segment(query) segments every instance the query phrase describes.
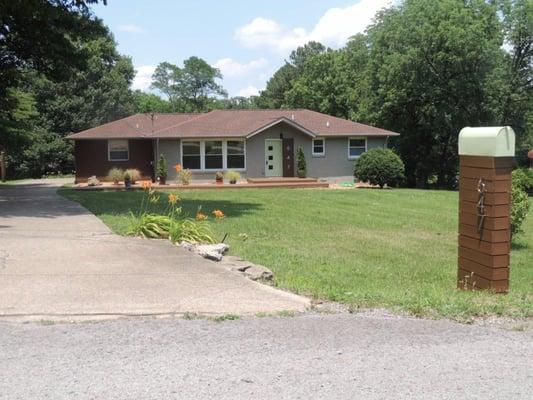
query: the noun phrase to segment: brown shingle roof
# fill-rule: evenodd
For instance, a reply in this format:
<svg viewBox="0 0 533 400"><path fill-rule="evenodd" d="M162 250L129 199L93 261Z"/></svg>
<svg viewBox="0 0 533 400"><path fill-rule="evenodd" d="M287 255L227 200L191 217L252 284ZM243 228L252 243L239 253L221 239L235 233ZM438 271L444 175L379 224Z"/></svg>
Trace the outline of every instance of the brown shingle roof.
<svg viewBox="0 0 533 400"><path fill-rule="evenodd" d="M324 136L346 136L355 135L378 136L397 136L397 133L320 113L303 109L293 110L216 110L202 114L154 114L154 127L152 127L150 114L137 114L127 118L94 128L69 136L70 139L144 137L142 138L217 137L245 137L250 136L273 124L285 122L296 126L311 135Z"/></svg>
<svg viewBox="0 0 533 400"><path fill-rule="evenodd" d="M158 113L150 114L137 114L115 121L108 123L77 133L70 135L66 138L73 139L124 138L145 138L150 137L155 132L193 119L204 114L192 113L172 113L166 114Z"/></svg>

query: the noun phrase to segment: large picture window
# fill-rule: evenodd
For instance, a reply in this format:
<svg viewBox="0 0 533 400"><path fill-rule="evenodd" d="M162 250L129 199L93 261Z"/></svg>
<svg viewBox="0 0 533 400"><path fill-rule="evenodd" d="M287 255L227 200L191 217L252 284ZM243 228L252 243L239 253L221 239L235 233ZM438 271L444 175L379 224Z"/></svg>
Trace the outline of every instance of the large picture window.
<svg viewBox="0 0 533 400"><path fill-rule="evenodd" d="M367 146L367 142L366 138L349 138L348 151L348 158L353 159L357 158L365 152L366 152Z"/></svg>
<svg viewBox="0 0 533 400"><path fill-rule="evenodd" d="M182 166L186 169L202 171L218 171L231 169L240 170L245 170L245 142L242 140L184 140L182 143Z"/></svg>
<svg viewBox="0 0 533 400"><path fill-rule="evenodd" d="M227 169L245 169L245 147L244 141L227 141Z"/></svg>
<svg viewBox="0 0 533 400"><path fill-rule="evenodd" d="M182 156L182 160L183 168L188 169L194 170L198 170L202 169L201 166L201 150L200 152L201 142L199 141L187 141L183 142L182 149L183 152Z"/></svg>
<svg viewBox="0 0 533 400"><path fill-rule="evenodd" d="M205 169L223 169L223 154L222 141L205 141Z"/></svg>
<svg viewBox="0 0 533 400"><path fill-rule="evenodd" d="M108 140L108 161L129 161L129 145L128 140Z"/></svg>

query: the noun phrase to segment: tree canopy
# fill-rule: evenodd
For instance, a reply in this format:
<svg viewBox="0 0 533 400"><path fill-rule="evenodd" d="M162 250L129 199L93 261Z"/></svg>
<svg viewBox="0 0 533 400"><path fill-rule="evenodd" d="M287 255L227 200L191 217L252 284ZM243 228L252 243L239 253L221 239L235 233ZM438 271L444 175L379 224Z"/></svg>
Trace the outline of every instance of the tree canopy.
<svg viewBox="0 0 533 400"><path fill-rule="evenodd" d="M222 86L217 83L215 79L222 79L222 75L218 69L209 65L206 61L198 57L193 56L185 60L182 67L167 62L163 62L158 65L152 77L152 88L156 89L168 97L170 103L173 111L190 112L195 112L206 111L217 97L227 98L227 93Z"/></svg>
<svg viewBox="0 0 533 400"><path fill-rule="evenodd" d="M457 138L459 130L464 126L511 125L517 133L519 154L525 155L525 148L532 146L533 115L532 94L533 2L526 0L464 0L404 0L399 5L380 11L366 32L352 37L345 46L337 50L331 50L316 44L304 46L294 51L289 60L272 77L256 102L263 107L303 107L379 126L401 133L400 137L390 142L402 157L406 168L406 183L410 186L429 186L452 187L456 184L457 166Z"/></svg>

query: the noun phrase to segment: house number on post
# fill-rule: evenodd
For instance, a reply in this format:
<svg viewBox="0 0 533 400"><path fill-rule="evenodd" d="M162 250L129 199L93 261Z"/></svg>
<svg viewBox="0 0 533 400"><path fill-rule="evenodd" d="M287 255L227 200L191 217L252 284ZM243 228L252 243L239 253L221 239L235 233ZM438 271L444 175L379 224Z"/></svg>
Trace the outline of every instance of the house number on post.
<svg viewBox="0 0 533 400"><path fill-rule="evenodd" d="M461 129L459 136L459 156L460 160L459 187L459 226L458 249L458 287L462 289L487 289L497 292L504 293L509 291L511 174L514 163L515 135L511 127L468 128Z"/></svg>

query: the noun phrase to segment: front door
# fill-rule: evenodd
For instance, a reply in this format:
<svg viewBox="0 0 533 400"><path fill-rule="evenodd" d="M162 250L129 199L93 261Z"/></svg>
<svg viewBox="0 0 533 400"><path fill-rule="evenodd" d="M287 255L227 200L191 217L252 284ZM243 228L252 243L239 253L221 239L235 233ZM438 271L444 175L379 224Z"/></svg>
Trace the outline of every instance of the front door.
<svg viewBox="0 0 533 400"><path fill-rule="evenodd" d="M282 142L283 144L283 177L294 177L294 138L284 138Z"/></svg>
<svg viewBox="0 0 533 400"><path fill-rule="evenodd" d="M265 177L279 177L283 175L282 145L281 139L265 139Z"/></svg>

